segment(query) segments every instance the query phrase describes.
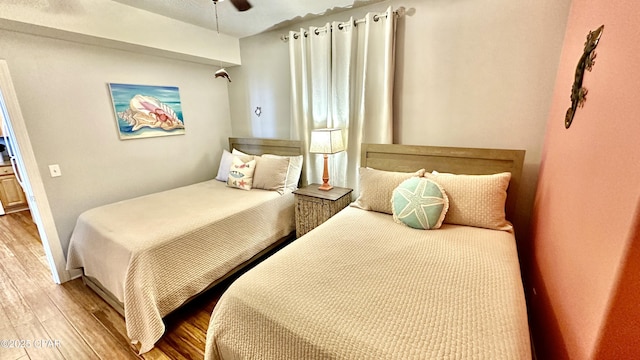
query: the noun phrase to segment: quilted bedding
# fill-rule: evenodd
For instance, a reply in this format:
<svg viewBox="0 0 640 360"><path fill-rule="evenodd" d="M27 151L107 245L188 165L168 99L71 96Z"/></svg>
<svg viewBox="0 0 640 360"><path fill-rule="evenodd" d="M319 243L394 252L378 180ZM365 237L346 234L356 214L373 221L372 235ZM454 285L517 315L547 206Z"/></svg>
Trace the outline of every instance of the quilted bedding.
<svg viewBox="0 0 640 360"><path fill-rule="evenodd" d="M293 193L281 195L276 192L256 189L248 191L226 187L224 183L212 180L188 186L94 208L80 215L70 241L67 262L67 269L83 268L85 275L96 279L124 305L126 325L129 338L134 342L140 342L140 353L150 350L164 332L163 317L180 306L188 299L204 290L207 286L273 243L295 229Z"/></svg>
<svg viewBox="0 0 640 360"><path fill-rule="evenodd" d="M531 359L526 307L514 236L509 232L446 224L439 230L417 230L394 223L390 215L347 207L328 221L286 247L236 280L224 294L214 309L207 334L205 359Z"/></svg>

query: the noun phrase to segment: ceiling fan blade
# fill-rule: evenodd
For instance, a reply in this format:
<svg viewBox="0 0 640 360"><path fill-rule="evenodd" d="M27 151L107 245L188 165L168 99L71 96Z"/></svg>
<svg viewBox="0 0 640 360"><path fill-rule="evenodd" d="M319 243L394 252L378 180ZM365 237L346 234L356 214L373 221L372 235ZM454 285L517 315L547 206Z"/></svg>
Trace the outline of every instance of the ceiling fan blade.
<svg viewBox="0 0 640 360"><path fill-rule="evenodd" d="M253 6L246 0L230 0L233 5L235 6L238 11L244 11L248 10Z"/></svg>

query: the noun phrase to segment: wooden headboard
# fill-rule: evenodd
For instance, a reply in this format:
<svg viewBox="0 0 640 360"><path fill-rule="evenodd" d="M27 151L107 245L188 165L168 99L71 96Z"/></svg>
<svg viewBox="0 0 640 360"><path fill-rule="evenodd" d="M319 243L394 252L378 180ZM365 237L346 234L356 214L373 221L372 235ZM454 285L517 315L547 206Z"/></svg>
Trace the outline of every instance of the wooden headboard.
<svg viewBox="0 0 640 360"><path fill-rule="evenodd" d="M253 138L241 138L229 137L229 151L232 151L234 148L243 152L254 155L271 154L289 156L302 155L303 153L302 141L290 140L269 139Z"/></svg>
<svg viewBox="0 0 640 360"><path fill-rule="evenodd" d="M424 168L429 172L433 170L459 174L480 175L493 174L503 172L511 172L511 178L508 190L505 211L507 219L513 220L515 209L518 188L520 184L523 165L526 150L517 150L447 147L424 146L389 144L362 144L361 161L361 166L383 170L409 172Z"/></svg>

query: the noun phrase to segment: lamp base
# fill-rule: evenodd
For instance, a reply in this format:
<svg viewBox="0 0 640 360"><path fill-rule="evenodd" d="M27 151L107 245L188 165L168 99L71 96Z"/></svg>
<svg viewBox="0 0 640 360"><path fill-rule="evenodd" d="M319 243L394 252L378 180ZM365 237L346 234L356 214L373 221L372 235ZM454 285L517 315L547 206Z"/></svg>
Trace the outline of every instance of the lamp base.
<svg viewBox="0 0 640 360"><path fill-rule="evenodd" d="M318 187L319 190L328 191L332 189L333 187L334 186L327 184L329 183L323 183L322 185Z"/></svg>
<svg viewBox="0 0 640 360"><path fill-rule="evenodd" d="M323 178L323 183L318 189L320 190L327 191L332 189L334 187L329 184L328 163L328 154L323 155L324 159Z"/></svg>

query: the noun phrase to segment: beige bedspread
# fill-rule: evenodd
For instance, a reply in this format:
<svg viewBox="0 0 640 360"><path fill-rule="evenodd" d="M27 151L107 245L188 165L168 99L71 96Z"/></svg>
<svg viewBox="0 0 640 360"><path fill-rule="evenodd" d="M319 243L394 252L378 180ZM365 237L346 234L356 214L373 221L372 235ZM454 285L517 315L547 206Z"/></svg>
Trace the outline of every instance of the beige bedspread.
<svg viewBox="0 0 640 360"><path fill-rule="evenodd" d="M237 279L224 294L214 309L207 334L206 359L508 359L531 359L526 308L514 236L508 232L445 224L441 230L416 230L394 223L392 216L348 207L325 223L294 242Z"/></svg>
<svg viewBox="0 0 640 360"><path fill-rule="evenodd" d="M226 187L224 183L213 180L124 201L88 210L80 215L70 241L67 262L67 269L84 268L85 275L95 278L124 304L127 331L130 339L141 343L141 353L149 351L164 332L162 318L231 270L292 231L295 227L293 195L255 189L248 191Z"/></svg>

